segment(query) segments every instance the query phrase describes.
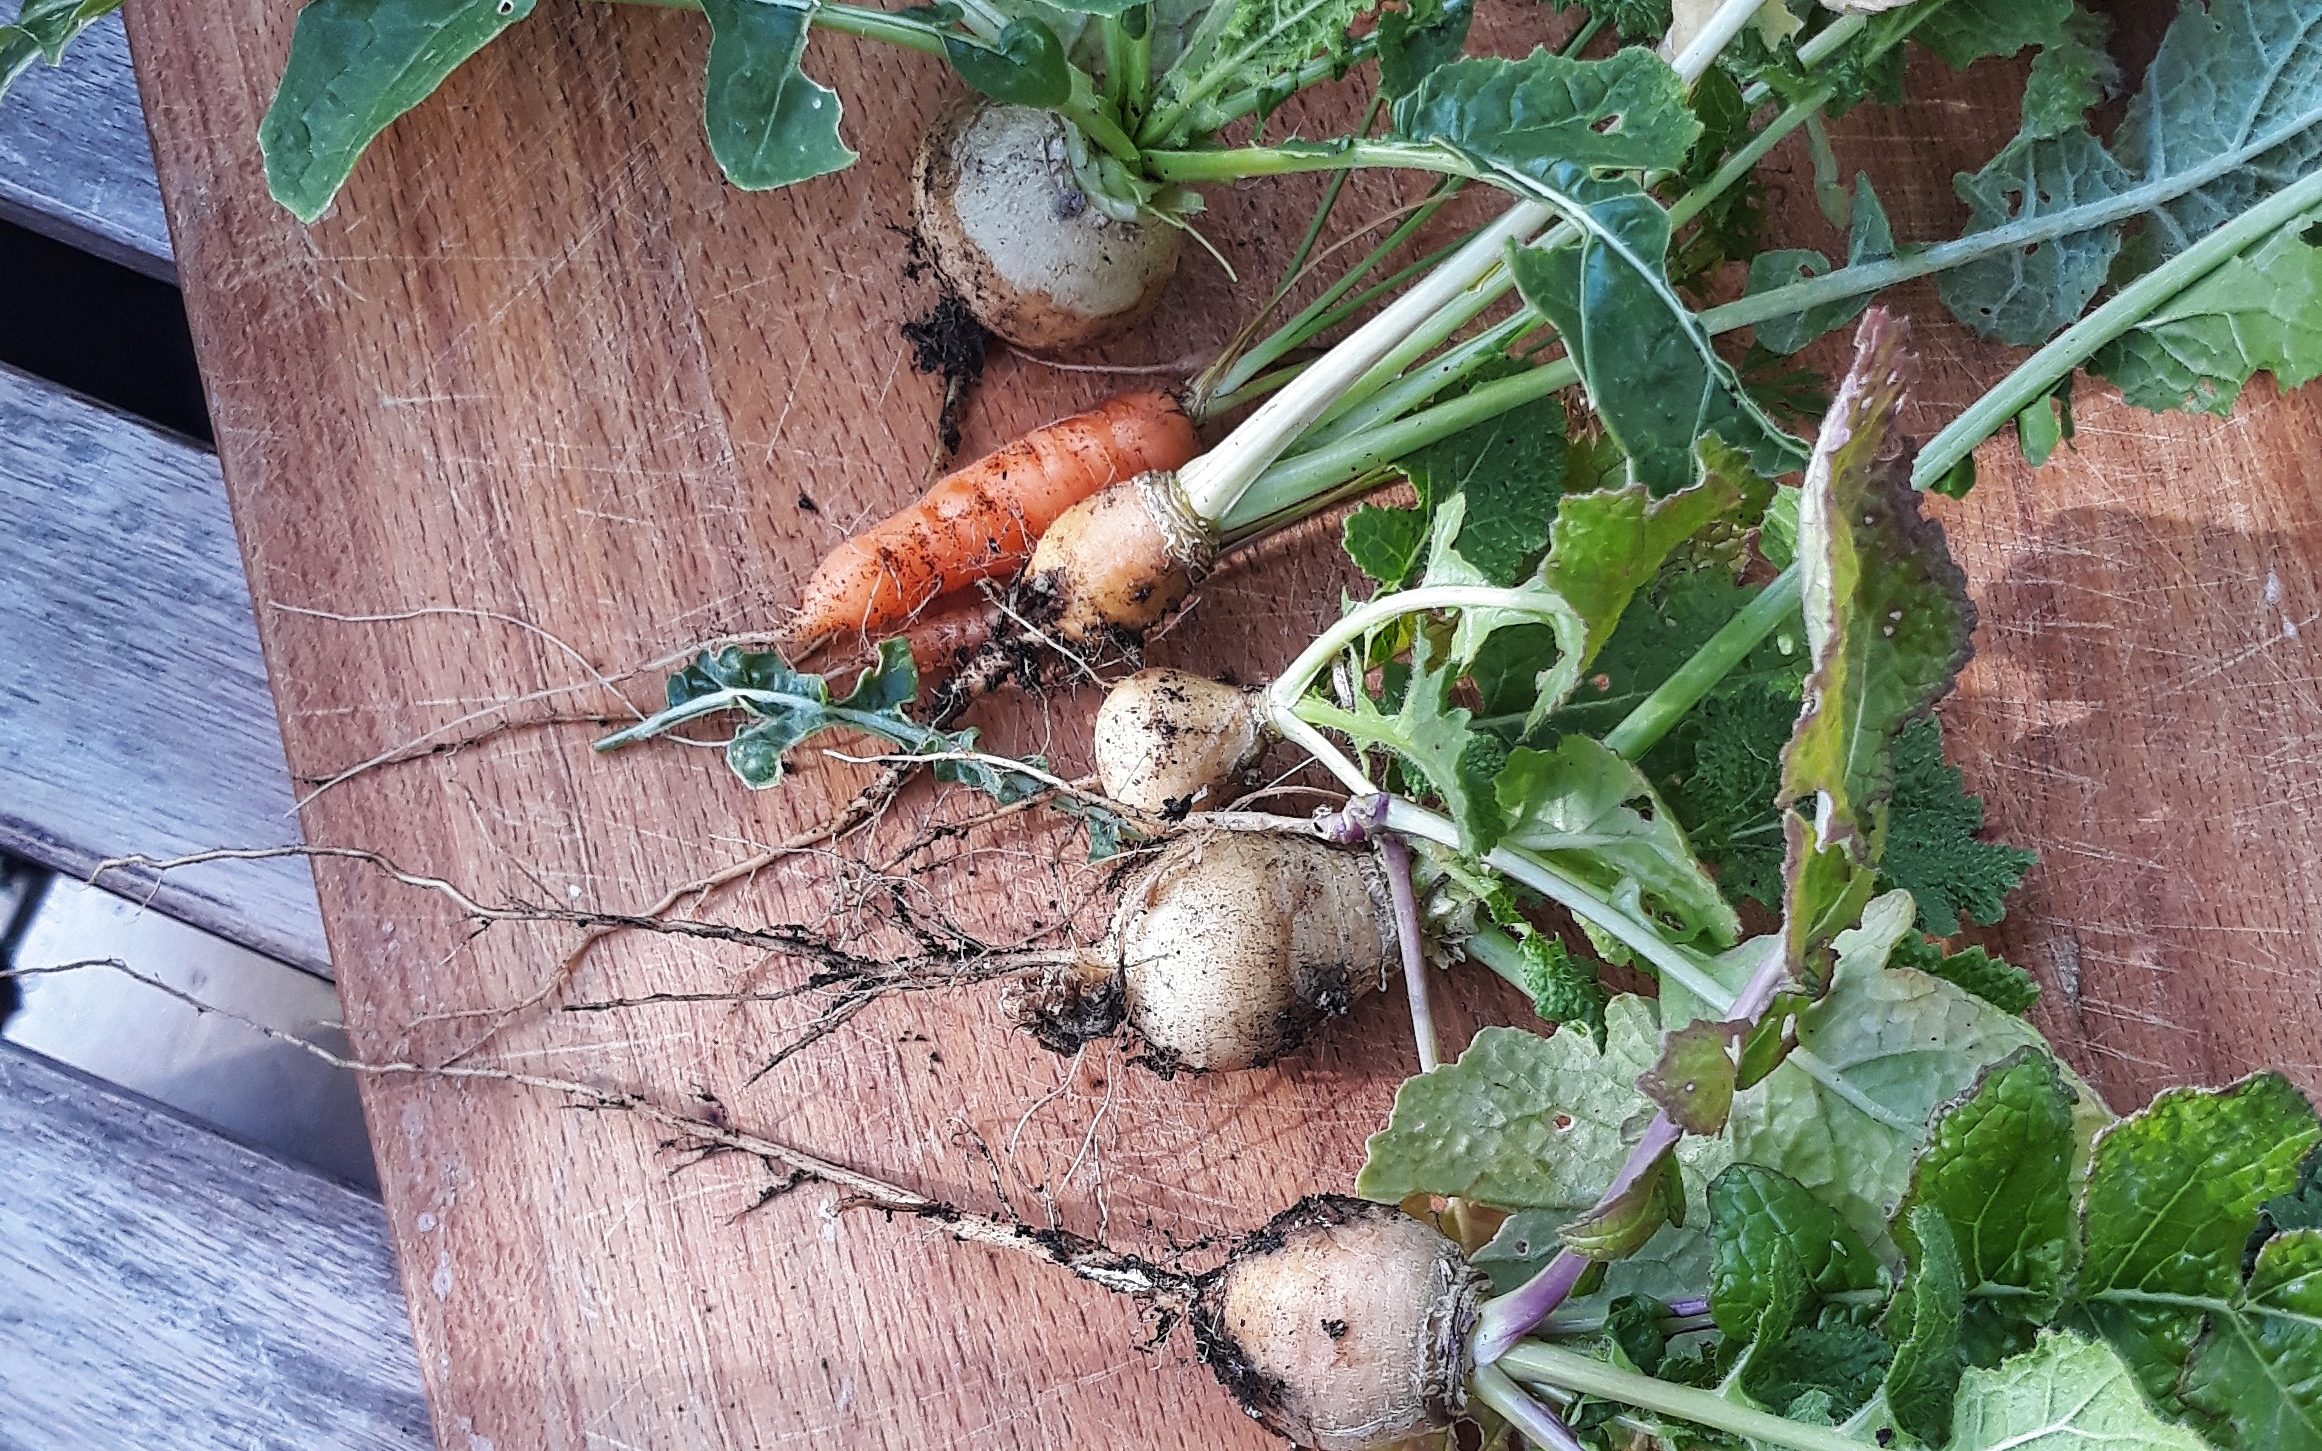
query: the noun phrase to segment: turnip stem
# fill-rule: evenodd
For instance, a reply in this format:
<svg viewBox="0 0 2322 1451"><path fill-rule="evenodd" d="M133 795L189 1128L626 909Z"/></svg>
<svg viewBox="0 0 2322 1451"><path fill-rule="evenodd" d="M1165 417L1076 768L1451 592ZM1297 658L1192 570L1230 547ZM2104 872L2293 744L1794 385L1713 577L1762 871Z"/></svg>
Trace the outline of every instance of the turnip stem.
<svg viewBox="0 0 2322 1451"><path fill-rule="evenodd" d="M1748 0L1728 0L1713 12L1688 44L1672 62L1673 68L1689 85L1707 71L1718 55L1756 16L1762 5Z"/></svg>
<svg viewBox="0 0 2322 1451"><path fill-rule="evenodd" d="M1835 1428L1811 1426L1737 1403L1712 1391L1674 1384L1553 1345L1529 1342L1512 1347L1497 1365L1516 1380L1600 1397L1719 1430L1787 1451L1863 1451L1864 1441Z"/></svg>
<svg viewBox="0 0 2322 1451"><path fill-rule="evenodd" d="M1470 1378L1471 1392L1532 1444L1547 1451L1585 1451L1585 1446L1555 1413L1494 1367L1482 1366Z"/></svg>
<svg viewBox="0 0 2322 1451"><path fill-rule="evenodd" d="M1871 17L1868 12L1852 12L1841 16L1798 48L1798 59L1808 70L1818 65L1865 27ZM1770 84L1759 80L1746 89L1743 96L1745 103L1753 107L1763 104L1772 94ZM1893 38L1899 41L1927 12L1921 11Z"/></svg>
<svg viewBox="0 0 2322 1451"><path fill-rule="evenodd" d="M1341 402L1348 405L1324 420L1289 456L1318 448L1399 417L1502 356L1514 342L1528 332L1543 325L1539 317L1526 308L1464 340L1421 367L1402 372L1362 399L1351 393Z"/></svg>
<svg viewBox="0 0 2322 1451"><path fill-rule="evenodd" d="M1345 172L1332 177L1301 240L1284 268L1282 283L1276 293L1276 301L1286 293L1299 276L1320 240L1321 235L1342 194L1348 177ZM1355 134L1368 135L1385 103L1384 95L1373 95Z"/></svg>
<svg viewBox="0 0 2322 1451"><path fill-rule="evenodd" d="M1264 404L1217 447L1180 470L1180 484L1193 511L1204 519L1220 523L1256 477L1333 404L1341 392L1425 320L1496 266L1505 243L1544 226L1553 214L1544 205L1528 202L1517 205L1480 231L1442 266L1376 314Z"/></svg>
<svg viewBox="0 0 2322 1451"><path fill-rule="evenodd" d="M1672 1302L1668 1307L1670 1313L1656 1319L1656 1328L1667 1337L1715 1330L1714 1320L1707 1314L1705 1301L1695 1300ZM1549 1339L1590 1337L1603 1333L1609 1321L1602 1313L1563 1313L1548 1318L1535 1327L1535 1335ZM1680 1311L1679 1305L1699 1307Z"/></svg>
<svg viewBox="0 0 2322 1451"><path fill-rule="evenodd" d="M1387 879L1396 925L1415 1045L1422 1073L1440 1065L1440 1050L1432 1014L1420 917L1412 880L1412 867L1409 849L1400 837L1387 833L1376 842Z"/></svg>
<svg viewBox="0 0 2322 1451"><path fill-rule="evenodd" d="M1523 201L1486 226L1443 267L1380 312L1262 406L1218 447L1180 471L1180 484L1194 513L1219 523L1256 478L1400 342L1498 268L1506 243L1530 237L1555 219L1555 210L1539 202ZM1690 45L1675 67L1687 84L1704 72L1719 50L1768 0L1725 0L1704 26L1704 36L1719 35L1716 46ZM1459 174L1460 166L1438 149L1363 141L1345 148L1370 160ZM1271 156L1286 170L1312 169L1310 156L1274 149ZM1252 157L1257 148L1206 153L1209 157ZM1205 153L1176 153L1189 161ZM1161 159L1149 153L1149 166Z"/></svg>
<svg viewBox="0 0 2322 1451"><path fill-rule="evenodd" d="M1485 585L1434 585L1379 595L1348 612L1314 639L1267 689L1263 705L1271 719L1293 714L1314 680L1326 670L1336 656L1379 626L1406 615L1442 610L1493 609L1549 617L1543 610L1543 596L1537 591Z"/></svg>
<svg viewBox="0 0 2322 1451"><path fill-rule="evenodd" d="M1539 1272L1515 1290L1486 1302L1472 1336L1473 1355L1480 1366L1498 1361L1514 1343L1530 1333L1567 1298L1594 1261L1564 1248ZM1631 1191L1683 1137L1683 1130L1662 1113L1657 1113L1599 1199L1599 1207Z"/></svg>
<svg viewBox="0 0 2322 1451"><path fill-rule="evenodd" d="M1548 247L1565 239L1566 227L1538 239L1557 217L1538 202L1519 202L1476 237L1493 239L1492 250L1477 256L1470 245L1446 264L1448 286L1430 296L1430 306L1399 309L1392 335L1358 330L1276 398L1301 397L1271 418L1263 408L1241 427L1287 427L1283 435L1257 432L1235 449L1242 428L1181 474L1196 513L1217 521L1264 468L1316 423L1361 402L1507 292L1507 269L1500 267L1501 239ZM1464 167L1429 148L1382 142L1352 142L1342 149L1246 149L1147 154L1147 170L1177 182L1207 179L1363 165L1392 165L1468 175ZM1768 0L1725 0L1673 65L1683 84L1692 85ZM1309 403L1300 389L1329 388L1319 407ZM1204 464L1227 449L1236 454L1209 469Z"/></svg>
<svg viewBox="0 0 2322 1451"><path fill-rule="evenodd" d="M1385 423L1275 462L1220 523L1227 533L1239 532L1253 520L1282 514L1342 482L1534 399L1544 397L1578 381L1578 371L1566 358L1472 388L1459 396L1390 423Z"/></svg>
<svg viewBox="0 0 2322 1451"><path fill-rule="evenodd" d="M1666 941L1653 926L1628 914L1585 883L1534 855L1501 845L1483 856L1484 865L1520 883L1616 938L1651 964L1656 972L1677 983L1717 1011L1726 1011L1735 999L1686 950ZM1463 850L1461 834L1456 824L1440 814L1398 797L1387 796L1383 822L1384 828Z"/></svg>
<svg viewBox="0 0 2322 1451"><path fill-rule="evenodd" d="M1212 416L1238 405L1256 377L1281 357L1343 319L1352 311L1449 255L1454 246L1443 247L1415 261L1341 305L1348 292L1432 218L1462 183L1459 178L1446 179L1367 255L1276 331L1237 354L1231 346L1188 390L1188 404L1200 417ZM1290 268L1282 286L1260 317L1286 295L1297 279L1299 268ZM1333 179L1334 186L1346 178L1343 172Z"/></svg>
<svg viewBox="0 0 2322 1451"><path fill-rule="evenodd" d="M1796 616L1800 604L1801 576L1795 563L1781 572L1603 738L1605 745L1629 760L1639 760L1776 628Z"/></svg>

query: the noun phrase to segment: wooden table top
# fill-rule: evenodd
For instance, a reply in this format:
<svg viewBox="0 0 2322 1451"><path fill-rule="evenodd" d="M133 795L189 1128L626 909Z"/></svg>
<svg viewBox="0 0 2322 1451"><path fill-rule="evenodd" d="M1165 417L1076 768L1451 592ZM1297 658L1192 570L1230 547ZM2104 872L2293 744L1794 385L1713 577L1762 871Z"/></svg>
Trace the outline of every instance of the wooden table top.
<svg viewBox="0 0 2322 1451"><path fill-rule="evenodd" d="M699 134L699 17L607 6L545 6L375 147L332 215L304 229L265 197L253 134L290 37L290 5L139 0L131 29L182 273L293 772L318 779L478 709L607 711L596 670L651 698L653 675L625 673L702 637L766 626L840 531L917 493L932 467L937 385L909 372L895 329L933 299L900 238L913 139L955 84L927 59L818 38L812 66L846 98L856 170L772 196L722 186ZM2078 447L2033 480L1995 444L1975 495L1944 510L1983 604L1981 651L1948 715L1998 831L2044 853L2001 941L2049 987L2040 1023L2116 1101L2274 1063L2322 1087L2322 1022L2315 973L2322 526L2315 405L2258 389L2234 420L2151 418L2084 389ZM446 1448L1261 1444L1177 1336L1154 1348L1132 1307L1057 1274L799 1191L745 1215L767 1174L733 1157L680 1170L647 1124L501 1085L372 1080L365 1099L440 1441ZM991 991L890 1000L761 1080L749 1074L804 1005L529 1014L474 1059L644 1091L680 1109L712 1094L732 1121L979 1209L999 1205L1146 1252L1247 1228L1304 1191L1346 1184L1409 1054L1396 1003L1377 999L1328 1042L1263 1073L1162 1084L1105 1049L1068 1064L1007 1031ZM372 847L480 895L626 910L823 816L864 772L817 762L776 793L745 794L713 754L668 747L595 758L578 725L530 730L364 774L306 806L309 842ZM349 862L315 871L353 1039L371 1057L440 1055L474 1036L472 1012L523 998L572 943L571 928L516 922L474 934L451 905ZM1218 580L1154 658L1253 673L1280 663L1333 603L1343 577L1326 531ZM1943 102L1853 114L1837 127L1843 159L1872 169L1906 236L1958 225L1947 179L2004 116L2012 78L1991 66ZM1094 886L1072 839L1015 821L929 879L932 901L995 937L1050 923ZM635 933L592 955L565 1000L793 979L796 965ZM1206 229L1248 277L1269 277L1312 200L1312 179L1218 193ZM1108 391L1110 380L1000 359L972 412L969 451ZM1172 305L1113 358L1163 361L1213 348L1236 314L1222 277L1191 255ZM732 921L814 921L845 907L846 871L822 854L792 860L712 905ZM1087 688L980 709L991 740L1080 764ZM1920 416L1937 418L2005 364L1908 291L1932 375ZM1447 994L1451 1033L1521 1008L1467 975Z"/></svg>

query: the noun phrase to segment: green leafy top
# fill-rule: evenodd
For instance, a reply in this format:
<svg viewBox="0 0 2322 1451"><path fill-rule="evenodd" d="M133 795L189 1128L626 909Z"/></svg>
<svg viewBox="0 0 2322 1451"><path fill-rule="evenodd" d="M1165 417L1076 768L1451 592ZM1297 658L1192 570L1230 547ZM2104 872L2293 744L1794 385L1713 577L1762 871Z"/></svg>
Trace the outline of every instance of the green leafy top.
<svg viewBox="0 0 2322 1451"><path fill-rule="evenodd" d="M282 81L259 129L271 193L303 221L316 220L329 205L366 147L394 120L431 94L460 64L531 13L535 0L318 0L300 9Z"/></svg>
<svg viewBox="0 0 2322 1451"><path fill-rule="evenodd" d="M22 0L14 23L0 26L0 93L36 60L44 60L50 65L60 64L69 45L90 26L118 10L123 0Z"/></svg>
<svg viewBox="0 0 2322 1451"><path fill-rule="evenodd" d="M1397 133L1409 138L1436 140L1509 165L1544 166L1554 162L1598 173L1672 170L1682 164L1701 131L1677 74L1649 49L1631 47L1600 60L1572 60L1543 49L1519 60L1481 57L1455 60L1438 68L1394 106Z"/></svg>
<svg viewBox="0 0 2322 1451"><path fill-rule="evenodd" d="M1810 802L1816 848L1840 847L1866 865L1878 856L1894 779L1892 745L1907 723L1925 714L1964 664L1975 617L1962 574L1945 549L1940 527L1924 518L1892 433L1908 363L1903 323L1873 311L1858 334L1854 361L1827 418L1801 493L1798 551L1806 635L1813 664L1799 721L1783 759L1782 806Z"/></svg>

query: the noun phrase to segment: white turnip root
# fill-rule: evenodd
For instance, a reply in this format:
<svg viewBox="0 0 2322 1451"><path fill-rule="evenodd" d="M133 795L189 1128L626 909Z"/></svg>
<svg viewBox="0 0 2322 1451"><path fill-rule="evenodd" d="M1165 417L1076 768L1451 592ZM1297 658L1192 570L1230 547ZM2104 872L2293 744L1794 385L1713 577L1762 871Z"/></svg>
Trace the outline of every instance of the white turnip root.
<svg viewBox="0 0 2322 1451"><path fill-rule="evenodd" d="M1031 610L1043 627L1075 645L1114 640L1135 644L1185 598L1215 557L1215 540L1184 510L1174 474L1155 471L1100 491L1065 511L1037 542L1026 570Z"/></svg>
<svg viewBox="0 0 2322 1451"><path fill-rule="evenodd" d="M918 155L912 184L918 232L942 278L989 331L1033 353L1071 350L1119 333L1151 314L1176 268L1181 234L1165 224L1111 216L1084 191L1070 161L1066 123L1049 111L975 100L949 112L931 129Z"/></svg>
<svg viewBox="0 0 2322 1451"><path fill-rule="evenodd" d="M1135 809L1155 814L1181 812L1195 805L1210 804L1263 753L1267 738L1250 691L1174 669L1148 668L1126 678L1112 688L1096 715L1092 733L1097 773L1106 795Z"/></svg>
<svg viewBox="0 0 2322 1451"><path fill-rule="evenodd" d="M1315 1196L1291 1208L1248 1237L1197 1298L1190 1318L1204 1358L1250 1416L1298 1445L1320 1451L1379 1451L1449 1427L1464 1404L1465 1340L1480 1305L1484 1281L1450 1240L1392 1207L1339 1196Z"/></svg>
<svg viewBox="0 0 2322 1451"><path fill-rule="evenodd" d="M1396 937L1388 894L1375 860L1304 836L1221 830L1180 837L1128 882L1106 943L1072 969L1048 974L1019 991L1014 1006L1021 1023L1047 1046L1064 1052L1127 1023L1150 1049L1144 1061L1159 1072L1261 1067L1304 1043L1317 1025L1346 1011L1361 995L1379 988L1396 960Z"/></svg>

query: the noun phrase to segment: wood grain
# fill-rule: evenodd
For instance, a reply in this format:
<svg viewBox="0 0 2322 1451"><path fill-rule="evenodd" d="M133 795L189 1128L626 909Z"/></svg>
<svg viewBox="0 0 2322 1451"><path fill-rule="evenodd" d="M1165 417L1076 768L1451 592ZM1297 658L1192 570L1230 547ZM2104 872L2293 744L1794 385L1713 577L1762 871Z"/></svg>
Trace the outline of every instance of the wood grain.
<svg viewBox="0 0 2322 1451"><path fill-rule="evenodd" d="M33 66L0 101L0 217L166 281L175 281L175 268L122 23L110 16L90 28L74 44L64 67Z"/></svg>
<svg viewBox="0 0 2322 1451"><path fill-rule="evenodd" d="M722 188L698 138L699 24L687 16L544 9L382 142L332 216L302 232L263 198L251 135L289 34L287 7L146 0L132 30L253 592L350 614L458 606L530 620L614 673L720 631L768 624L816 554L852 522L900 504L931 469L936 389L903 368L894 328L931 298L897 237L911 138L949 91L923 61L818 41L815 66L847 98L857 171L769 197ZM442 1444L770 1446L836 1438L873 1446L1259 1445L1177 1338L1152 1349L1132 1308L1053 1275L793 1193L737 1220L766 1176L730 1158L680 1170L642 1126L511 1091L372 1083L367 1102ZM2286 1059L2314 1084L2316 1015L2290 971L2218 973L2219 922L2244 958L2278 951L2316 842L2281 808L2261 856L2181 759L2203 725L2240 731L2202 763L2248 801L2294 800L2312 663L2271 618L2228 606L2183 529L2236 560L2312 561L2299 544L2257 545L2222 520L2295 541L2306 493L2281 440L2312 437L2302 404L2226 426L2128 418L2089 399L2080 452L2029 485L1999 466L1956 523L2000 623L1958 712L2005 827L2052 851L2022 943L2046 970L2078 939L2078 980L2049 1021L2121 1098L2172 1078ZM652 1090L674 1106L706 1092L733 1120L985 1209L1004 1185L1015 1209L1150 1252L1247 1227L1303 1191L1345 1183L1409 1053L1384 995L1328 1043L1261 1074L1162 1084L1102 1050L1067 1066L1004 1031L991 993L886 1002L822 1048L752 1082L759 1052L802 1008L534 1016L493 1041L487 1057ZM544 729L353 780L306 811L310 840L371 845L484 893L626 907L823 815L862 773L820 761L778 793L745 796L706 751L588 756L584 731ZM477 618L431 617L388 629L269 614L263 632L294 770L324 775L482 703L565 687L546 707L606 711L605 691L541 636ZM570 939L549 928L468 933L448 912L353 865L328 863L317 874L353 1033L367 1052L448 1052L474 1031L430 1016L510 1002L532 989ZM1281 663L1343 582L1323 536L1219 579L1156 656L1252 676ZM1091 888L1068 843L1005 827L929 880L928 903L996 936L1051 923ZM2068 874L2091 847L2150 856L2139 840L2196 842L2204 912L2144 910L2133 935ZM794 977L799 969L645 936L591 958L567 998ZM1264 277L1313 192L1297 183L1217 193L1206 227L1247 275ZM1005 361L984 390L968 448L1093 398L1105 381ZM1236 314L1216 273L1195 264L1166 314L1114 357L1166 359L1213 344ZM994 741L1077 765L1091 692L1071 689L978 712ZM830 857L796 858L714 909L740 919L815 919L847 882ZM1877 161L1926 174L1901 219L1930 233L1957 220L1929 158L1961 130L1957 102ZM2264 638L2222 705L2161 692ZM1935 327L1939 399L1998 361ZM1447 995L1448 1034L1515 1009L1469 977ZM2149 468L2163 452L2216 482L2191 496ZM1996 74L1969 92L1982 126L2010 82ZM2178 610L2212 623L2177 662ZM2129 571L2167 578L2171 593L2123 597ZM2002 610L2035 577L2049 616ZM2135 630L2151 642L2128 656L2089 654Z"/></svg>
<svg viewBox="0 0 2322 1451"><path fill-rule="evenodd" d="M267 846L298 841L291 787L216 459L205 449L8 368L0 371L0 586L0 849L82 877L103 860L136 852L161 857L227 845ZM159 878L143 871L108 874L105 885L226 938L327 977L329 965L311 874L301 859L207 865Z"/></svg>
<svg viewBox="0 0 2322 1451"><path fill-rule="evenodd" d="M0 1200L0 1324L8 1325L8 1393L0 1398L0 1442L20 1451L69 1451L94 1444L214 1451L321 1445L353 1451L412 1451L429 1443L427 1417L380 1208L362 1195L272 1160L15 1048L0 1044L0 1172L10 1189Z"/></svg>

